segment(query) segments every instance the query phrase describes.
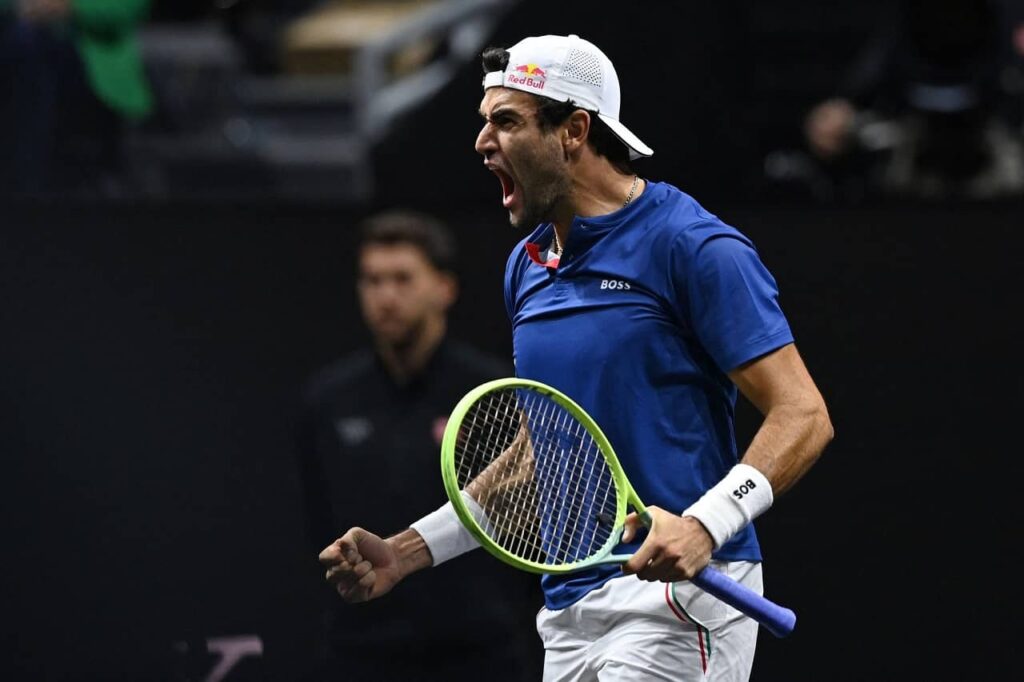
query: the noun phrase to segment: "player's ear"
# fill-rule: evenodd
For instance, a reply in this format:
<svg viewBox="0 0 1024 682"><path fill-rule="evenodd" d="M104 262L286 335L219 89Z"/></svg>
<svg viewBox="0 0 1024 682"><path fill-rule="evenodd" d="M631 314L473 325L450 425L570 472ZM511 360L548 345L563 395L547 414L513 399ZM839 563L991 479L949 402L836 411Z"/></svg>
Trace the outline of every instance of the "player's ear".
<svg viewBox="0 0 1024 682"><path fill-rule="evenodd" d="M589 112L577 108L569 117L563 125L562 130L562 140L563 148L567 157L572 155L585 144L589 134L591 123L591 118Z"/></svg>

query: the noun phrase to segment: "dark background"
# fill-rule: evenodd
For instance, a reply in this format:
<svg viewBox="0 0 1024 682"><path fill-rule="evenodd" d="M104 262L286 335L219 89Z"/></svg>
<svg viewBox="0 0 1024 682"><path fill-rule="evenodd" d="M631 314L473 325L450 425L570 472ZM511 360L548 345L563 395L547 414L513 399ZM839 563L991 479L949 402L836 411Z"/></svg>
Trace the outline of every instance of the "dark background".
<svg viewBox="0 0 1024 682"><path fill-rule="evenodd" d="M174 643L247 633L262 638L265 654L229 680L297 680L309 662L322 575L302 536L297 475L289 434L301 383L312 370L367 341L354 301L352 226L374 209L401 205L435 212L456 227L464 257L463 291L451 324L455 334L501 354L511 350L501 291L502 265L519 235L508 227L497 184L472 150L480 94L478 65L471 64L464 75L407 120L375 152L378 194L366 205L264 198L111 202L63 199L7 201L0 206L0 495L6 558L0 588L0 678L7 680L198 680L209 662L182 655ZM765 552L766 594L797 612L797 629L787 640L761 635L754 681L1009 679L1017 677L1011 638L1020 632L1013 566L1019 440L1014 430L1022 390L1016 363L1024 202L878 201L826 204L766 186L761 174L765 153L798 144L801 115L829 93L883 3L736 2L643 3L614 16L592 3L525 3L499 27L494 44L509 44L526 34L577 32L605 48L623 78L623 120L657 152L637 166L643 176L675 183L752 237L776 278L797 342L831 409L837 438L807 478L757 523ZM758 422L749 405L740 404L741 443L747 443ZM358 522L373 527L370 508Z"/></svg>
<svg viewBox="0 0 1024 682"><path fill-rule="evenodd" d="M2 358L0 368L6 561L3 598L10 679L164 679L175 640L253 632L265 641L265 679L294 679L306 656L320 572L303 544L295 470L287 432L300 381L309 371L363 340L352 291L348 225L357 217L337 208L194 206L168 207L22 207L7 224L0 243ZM752 236L776 277L802 353L829 403L838 436L818 466L759 523L766 552L767 594L798 613L797 629L788 640L762 636L755 680L972 679L987 667L998 674L1011 658L1001 645L1016 628L1017 612L996 597L1011 533L996 501L1013 493L1014 442L1011 431L1021 383L1011 364L1021 233L1019 205L832 209L778 206L708 207ZM501 309L500 264L515 238L499 208L435 208L460 226L467 285L453 321L454 332L497 352L508 352L508 326ZM756 422L745 404L740 416L744 443ZM985 537L993 525L1003 542Z"/></svg>

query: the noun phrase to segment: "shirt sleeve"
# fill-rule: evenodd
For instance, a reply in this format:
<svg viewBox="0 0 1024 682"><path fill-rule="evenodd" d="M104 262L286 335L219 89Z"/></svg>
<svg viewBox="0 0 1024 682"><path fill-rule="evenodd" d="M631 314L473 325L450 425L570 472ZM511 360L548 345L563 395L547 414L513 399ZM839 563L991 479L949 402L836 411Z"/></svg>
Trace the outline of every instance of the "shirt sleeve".
<svg viewBox="0 0 1024 682"><path fill-rule="evenodd" d="M779 294L775 279L764 265L751 241L739 232L723 225L716 229L697 230L686 239L677 239L673 270L677 314L689 324L694 335L722 371L726 372L793 341L791 329L779 303Z"/></svg>

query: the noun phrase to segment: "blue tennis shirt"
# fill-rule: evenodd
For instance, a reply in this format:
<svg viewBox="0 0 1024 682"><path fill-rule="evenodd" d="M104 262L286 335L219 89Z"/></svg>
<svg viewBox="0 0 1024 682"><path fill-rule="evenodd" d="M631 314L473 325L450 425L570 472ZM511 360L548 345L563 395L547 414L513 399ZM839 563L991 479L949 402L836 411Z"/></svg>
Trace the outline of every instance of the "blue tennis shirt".
<svg viewBox="0 0 1024 682"><path fill-rule="evenodd" d="M607 437L642 502L679 514L722 478L739 461L733 425L737 391L725 372L794 341L790 327L779 305L776 282L761 261L751 240L701 207L693 198L667 183L649 183L645 192L625 208L604 216L574 219L558 267L543 264L553 237L553 225L543 224L513 250L505 270L505 300L513 331L516 376L546 383L569 395L593 417ZM622 575L619 566L603 566L583 572L541 577L547 608L564 609L611 578ZM753 524L746 526L713 554L719 560L762 560ZM617 546L616 553L633 553L638 543Z"/></svg>

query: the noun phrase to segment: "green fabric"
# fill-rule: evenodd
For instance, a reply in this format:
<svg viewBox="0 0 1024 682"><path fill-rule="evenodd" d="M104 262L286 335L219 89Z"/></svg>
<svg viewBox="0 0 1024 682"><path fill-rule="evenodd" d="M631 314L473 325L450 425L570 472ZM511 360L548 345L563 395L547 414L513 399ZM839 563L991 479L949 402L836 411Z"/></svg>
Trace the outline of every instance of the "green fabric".
<svg viewBox="0 0 1024 682"><path fill-rule="evenodd" d="M151 4L151 0L72 0L74 18L76 25L95 34L122 34L127 30L131 30L147 17Z"/></svg>
<svg viewBox="0 0 1024 682"><path fill-rule="evenodd" d="M138 119L150 113L153 107L153 98L145 72L135 33L138 25L147 17L152 0L72 0L72 21L76 42L90 83L98 98L116 111L129 118Z"/></svg>
<svg viewBox="0 0 1024 682"><path fill-rule="evenodd" d="M136 28L147 18L152 0L71 0L70 26L77 49L83 62L87 78L96 96L113 110L130 119L143 118L153 110L153 98L136 39ZM14 12L14 0L0 0L0 14ZM54 26L55 30L68 27Z"/></svg>

